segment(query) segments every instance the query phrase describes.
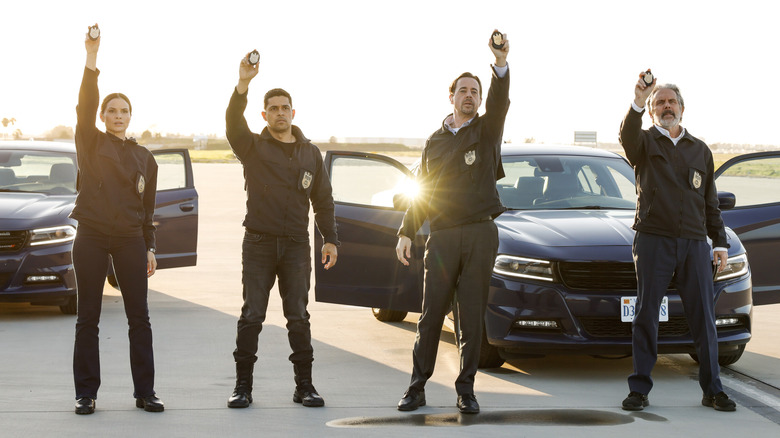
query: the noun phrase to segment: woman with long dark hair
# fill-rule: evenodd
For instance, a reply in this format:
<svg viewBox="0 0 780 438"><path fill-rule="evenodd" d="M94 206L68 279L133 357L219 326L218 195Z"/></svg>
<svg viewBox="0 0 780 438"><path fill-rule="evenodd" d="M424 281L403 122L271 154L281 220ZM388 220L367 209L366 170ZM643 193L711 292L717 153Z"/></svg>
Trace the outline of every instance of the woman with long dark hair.
<svg viewBox="0 0 780 438"><path fill-rule="evenodd" d="M104 99L99 112L100 119L105 125L105 133L96 128L95 114L98 110L99 95L97 81L99 73L96 63L100 40L96 24L88 33L85 42L87 58L77 106L77 124L75 140L78 162L78 196L71 217L79 222L72 253L78 291L78 314L76 326L73 367L76 396L75 414L93 414L100 381L98 324L100 317L103 291L110 255L122 296L129 327L130 360L136 406L151 412L161 412L165 407L154 391L154 364L151 327L147 303L148 279L156 271L154 213L157 177L157 165L151 152L125 135L133 112L129 99L121 93L110 94Z"/></svg>

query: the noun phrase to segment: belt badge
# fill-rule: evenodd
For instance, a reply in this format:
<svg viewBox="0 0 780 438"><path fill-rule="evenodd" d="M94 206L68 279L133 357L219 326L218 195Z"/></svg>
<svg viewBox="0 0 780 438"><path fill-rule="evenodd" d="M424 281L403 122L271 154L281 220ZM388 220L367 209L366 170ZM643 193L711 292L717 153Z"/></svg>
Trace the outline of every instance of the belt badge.
<svg viewBox="0 0 780 438"><path fill-rule="evenodd" d="M470 166L471 165L475 162L476 158L476 152L475 150L471 150L467 152L466 152L464 156L465 163Z"/></svg>
<svg viewBox="0 0 780 438"><path fill-rule="evenodd" d="M702 180L702 176L701 175L698 171L694 171L693 177L692 178L692 182L693 186L697 189L701 187Z"/></svg>
<svg viewBox="0 0 780 438"><path fill-rule="evenodd" d="M301 181L303 189L308 189L311 184L312 180L312 175L309 171L305 171L303 175L302 182Z"/></svg>

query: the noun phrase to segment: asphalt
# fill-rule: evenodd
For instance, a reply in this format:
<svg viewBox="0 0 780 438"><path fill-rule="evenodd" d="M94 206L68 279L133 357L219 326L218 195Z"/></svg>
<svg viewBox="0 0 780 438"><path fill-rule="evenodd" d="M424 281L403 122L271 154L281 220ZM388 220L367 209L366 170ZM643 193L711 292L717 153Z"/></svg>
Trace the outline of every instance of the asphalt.
<svg viewBox="0 0 780 438"><path fill-rule="evenodd" d="M483 413L468 417L457 413L453 385L459 364L451 333L442 332L436 372L426 388L427 406L409 414L397 411L394 407L408 385L416 314L399 323L379 323L367 309L312 302L310 306L315 354L314 384L327 402L324 408L306 408L292 402L293 375L280 301L273 291L267 324L260 336L260 355L255 374L254 403L247 409L228 409L225 404L234 384L233 351L236 323L241 304L240 265L241 218L244 209L240 167L234 164L206 164L194 166L200 197L199 266L160 271L151 280L149 297L156 355L156 391L167 406L164 413L149 413L134 407L128 357L127 327L120 293L106 284L100 328L102 381L95 415L75 416L71 365L75 319L54 308L16 304L0 305L0 437L146 436L151 437L315 436L378 437L395 435L548 437L553 436L725 436L777 437L780 432L780 347L777 336L780 325L780 305L758 307L754 314L754 337L741 361L722 372L724 383L739 406L735 413L722 413L701 406L695 364L687 355L662 355L654 373L656 385L650 396L650 407L632 414L619 408L627 392L625 377L631 372L630 358L603 359L584 356L555 356L515 361L498 369L484 370L477 375L476 392Z"/></svg>

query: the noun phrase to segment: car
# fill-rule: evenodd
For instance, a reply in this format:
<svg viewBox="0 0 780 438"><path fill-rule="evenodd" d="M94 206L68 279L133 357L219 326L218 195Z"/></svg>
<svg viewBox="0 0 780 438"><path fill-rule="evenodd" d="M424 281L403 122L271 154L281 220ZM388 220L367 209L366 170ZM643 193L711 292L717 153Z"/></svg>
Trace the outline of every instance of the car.
<svg viewBox="0 0 780 438"><path fill-rule="evenodd" d="M635 174L627 160L616 153L585 146L504 144L501 155L506 176L496 182L497 191L508 210L495 219L499 234L499 247L490 284L479 367L499 367L505 360L554 354L584 354L598 356L631 355L631 324L636 296L636 279L631 249L634 236L633 224L636 205ZM408 312L421 312L424 246L429 230L426 222L413 240L411 265L405 268L396 258L397 231L412 193L404 193L415 179L414 172L392 157L360 152L328 151L324 160L332 185L340 242L338 268L325 271L320 265L315 268L315 295L317 301L370 307L378 321L401 321ZM714 277L720 364L725 365L738 361L751 337L753 304L780 302L780 274L771 265L780 246L780 176L772 170L780 168L780 151L733 158L718 169L716 182L730 246L727 268ZM694 345L673 280L668 292L659 332L658 353L687 353L697 360ZM321 247L321 237L315 232L315 248Z"/></svg>
<svg viewBox="0 0 780 438"><path fill-rule="evenodd" d="M77 222L69 217L77 195L76 185L77 175L76 149L74 143L35 141L1 141L0 146L0 302L25 302L37 305L57 305L64 314L77 314L77 289L71 255L71 251L77 228ZM197 259L198 195L194 185L191 161L187 149L153 150L158 166L158 182L154 222L156 226L158 269L195 265ZM118 286L110 267L107 276L110 284Z"/></svg>

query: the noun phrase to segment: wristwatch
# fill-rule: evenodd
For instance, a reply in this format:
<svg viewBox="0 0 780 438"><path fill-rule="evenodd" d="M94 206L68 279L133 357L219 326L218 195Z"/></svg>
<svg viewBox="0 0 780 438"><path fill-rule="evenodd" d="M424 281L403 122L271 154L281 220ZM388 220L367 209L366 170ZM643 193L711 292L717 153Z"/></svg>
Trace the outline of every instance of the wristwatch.
<svg viewBox="0 0 780 438"><path fill-rule="evenodd" d="M152 253L155 254L156 254L156 248L152 247L151 249L150 247L147 251Z"/></svg>

